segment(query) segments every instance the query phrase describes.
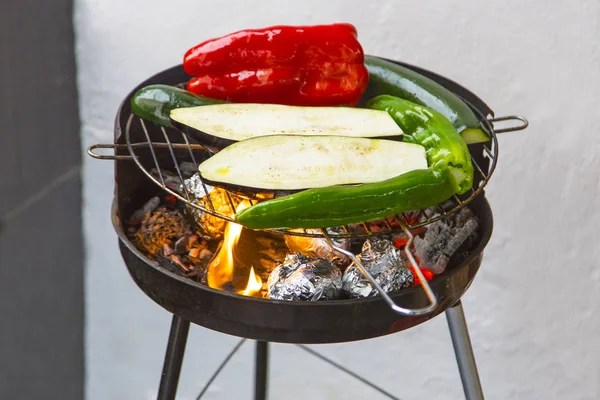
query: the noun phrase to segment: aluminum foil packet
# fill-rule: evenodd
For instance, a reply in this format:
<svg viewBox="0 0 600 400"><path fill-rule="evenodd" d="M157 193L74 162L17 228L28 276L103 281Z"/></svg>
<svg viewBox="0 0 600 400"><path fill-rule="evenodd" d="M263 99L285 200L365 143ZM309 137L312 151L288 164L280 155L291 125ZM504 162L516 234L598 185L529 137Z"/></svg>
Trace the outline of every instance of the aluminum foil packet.
<svg viewBox="0 0 600 400"><path fill-rule="evenodd" d="M336 299L340 298L342 286L342 274L340 269L327 260L319 258L310 258L297 253L287 255L283 263L274 269L270 274L268 280L268 294L270 299L282 300L315 301Z"/></svg>
<svg viewBox="0 0 600 400"><path fill-rule="evenodd" d="M444 272L452 256L461 246L467 244L476 237L479 224L477 217L467 206L456 213L433 223L428 227L423 237L415 237L414 242L414 253L420 260L420 266L428 269L437 274Z"/></svg>
<svg viewBox="0 0 600 400"><path fill-rule="evenodd" d="M368 239L364 242L361 253L357 257L379 285L387 292L394 292L406 287L412 286L414 279L413 273L402 260L392 242L386 239ZM375 289L354 264L347 268L342 278L343 290L345 294L352 298L371 297L378 294L377 289Z"/></svg>
<svg viewBox="0 0 600 400"><path fill-rule="evenodd" d="M231 202L234 208L239 204L240 199L232 194L228 196L228 192L223 189L205 184L203 184L198 173L196 173L189 178L184 180L185 188L180 184L179 191L183 194L186 190L192 196L191 201L209 210L211 209L209 198L216 212L223 215L232 216L234 212ZM190 207L192 215L202 232L210 237L214 239L220 239L222 238L227 221L195 208Z"/></svg>
<svg viewBox="0 0 600 400"><path fill-rule="evenodd" d="M350 258L332 249L326 239L321 237L311 237L291 235L285 235L285 242L288 248L291 252L298 253L311 258L322 258L343 269L352 262ZM335 239L332 237L332 242L337 246L345 250L350 250L351 239L341 238ZM341 233L341 228L327 228L327 233ZM322 233L317 229L306 229L307 233Z"/></svg>

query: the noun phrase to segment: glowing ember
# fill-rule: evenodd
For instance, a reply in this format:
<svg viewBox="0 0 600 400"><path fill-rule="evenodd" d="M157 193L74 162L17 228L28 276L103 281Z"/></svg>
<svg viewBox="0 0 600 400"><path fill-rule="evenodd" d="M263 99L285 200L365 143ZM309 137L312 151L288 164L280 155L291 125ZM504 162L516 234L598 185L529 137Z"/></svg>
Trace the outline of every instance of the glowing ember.
<svg viewBox="0 0 600 400"><path fill-rule="evenodd" d="M249 276L248 283L245 289L241 292L240 293L246 296L252 296L260 292L260 291L262 287L262 281L260 277L254 273L254 269L253 266L250 270L250 274Z"/></svg>
<svg viewBox="0 0 600 400"><path fill-rule="evenodd" d="M233 251L238 241L243 228L243 226L232 222L228 222L225 228L223 239L223 243L219 251L208 266L207 275L207 282L210 287L222 290L224 286L233 280L235 267L234 262ZM252 205L248 200L243 200L236 208L236 213ZM249 288L254 273L252 269L248 284ZM256 276L254 280L256 283Z"/></svg>

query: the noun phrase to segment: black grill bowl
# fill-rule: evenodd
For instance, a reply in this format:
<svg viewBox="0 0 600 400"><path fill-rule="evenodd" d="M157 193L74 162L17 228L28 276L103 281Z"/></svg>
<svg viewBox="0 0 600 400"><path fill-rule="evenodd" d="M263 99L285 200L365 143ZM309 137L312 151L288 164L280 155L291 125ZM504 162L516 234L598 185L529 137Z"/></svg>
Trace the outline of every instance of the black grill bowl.
<svg viewBox="0 0 600 400"><path fill-rule="evenodd" d="M481 220L477 244L467 257L460 260L453 260L446 271L432 280L430 284L438 300L438 306L431 314L409 317L394 313L381 297L362 299L310 302L298 302L278 301L246 297L213 289L165 269L141 253L127 237L124 230L124 224L136 209L140 208L150 197L161 193L161 189L148 179L132 160L116 160L115 165L115 187L112 211L112 221L119 238L119 247L125 263L134 281L151 299L167 310L201 326L228 334L263 341L290 343L332 343L353 341L377 337L411 328L436 316L457 302L470 286L482 262L483 251L491 236L493 223L492 213L483 192L468 205ZM180 65L166 70L143 82L126 97L119 109L115 124L115 144L125 144L124 132L130 113L129 103L132 94L141 87L154 83L175 84L189 80ZM493 115L490 109L479 99L466 89L447 79L407 64L403 64L429 76L464 98L486 123L484 115ZM428 305L428 300L422 288L416 287L402 290L391 296L398 305L409 308L419 308ZM169 154L157 154L161 167L170 168L173 164ZM140 153L138 158L147 169L152 168L153 163L149 154ZM131 131L131 141L144 141L143 133ZM474 155L480 165L487 166L487 160L475 156L482 153L475 148ZM118 148L116 155L128 155L128 151Z"/></svg>

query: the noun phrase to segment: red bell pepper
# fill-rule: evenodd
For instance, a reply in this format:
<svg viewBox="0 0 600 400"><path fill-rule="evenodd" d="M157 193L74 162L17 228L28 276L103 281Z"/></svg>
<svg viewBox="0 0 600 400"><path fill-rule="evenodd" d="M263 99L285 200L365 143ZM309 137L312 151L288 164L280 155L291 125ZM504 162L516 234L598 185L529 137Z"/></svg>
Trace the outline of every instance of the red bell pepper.
<svg viewBox="0 0 600 400"><path fill-rule="evenodd" d="M327 25L305 26L275 26L262 29L244 30L204 42L188 50L184 57L183 67L186 73L194 77L188 83L187 89L191 92L211 98L236 102L248 102L314 106L356 105L367 87L369 76L364 61L363 49L358 41L356 28L352 24L339 23Z"/></svg>

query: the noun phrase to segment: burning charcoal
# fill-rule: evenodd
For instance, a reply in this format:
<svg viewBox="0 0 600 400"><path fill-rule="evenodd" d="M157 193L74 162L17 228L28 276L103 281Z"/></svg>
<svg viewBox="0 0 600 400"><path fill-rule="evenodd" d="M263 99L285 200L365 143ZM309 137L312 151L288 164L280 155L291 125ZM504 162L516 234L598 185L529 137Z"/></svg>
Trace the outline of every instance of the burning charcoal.
<svg viewBox="0 0 600 400"><path fill-rule="evenodd" d="M163 255L166 257L171 256L169 255L173 254L173 250L167 243L163 244Z"/></svg>
<svg viewBox="0 0 600 400"><path fill-rule="evenodd" d="M435 222L429 226L423 238L419 237L415 237L414 242L415 254L420 260L420 265L430 270L436 274L440 274L445 270L452 255L466 242L475 237L478 226L477 218L469 208L465 207L457 213Z"/></svg>
<svg viewBox="0 0 600 400"><path fill-rule="evenodd" d="M349 264L351 260L346 256L332 249L325 238L300 236L294 235L285 235L285 242L290 251L302 254L308 257L319 258L323 258L328 260L335 265L342 269ZM351 241L345 238L337 239L332 238L332 242L337 246L345 250L349 250ZM328 233L339 233L344 232L339 228L327 228ZM307 229L307 233L321 233L321 231L316 229ZM298 232L303 232L303 230L295 230Z"/></svg>
<svg viewBox="0 0 600 400"><path fill-rule="evenodd" d="M191 269L183 263L181 259L178 255L173 254L170 256L170 260L172 261L180 267L183 271L187 272Z"/></svg>
<svg viewBox="0 0 600 400"><path fill-rule="evenodd" d="M207 285L206 274L206 267L196 267L196 265L193 269L186 273L185 272L185 276L196 281L201 283L205 285Z"/></svg>
<svg viewBox="0 0 600 400"><path fill-rule="evenodd" d="M198 258L200 252L200 248L195 247L195 248L190 249L188 255L193 258Z"/></svg>
<svg viewBox="0 0 600 400"><path fill-rule="evenodd" d="M142 208L133 213L128 222L129 226L139 226L142 221L146 215L150 212L154 211L160 204L160 200L158 196L156 196L151 198L148 202L146 202Z"/></svg>
<svg viewBox="0 0 600 400"><path fill-rule="evenodd" d="M236 257L240 257L240 253L243 252L242 258L247 260L252 259L257 261L250 264L252 265L261 265L256 271L262 279L267 280L270 272L283 262L288 252L284 242L281 238L272 236L265 232L261 232L248 230L243 230L242 235L238 243L238 248L236 252ZM247 246L243 242L247 236L250 240ZM243 250L249 246L253 248L247 251Z"/></svg>
<svg viewBox="0 0 600 400"><path fill-rule="evenodd" d="M175 242L173 247L173 253L181 255L186 254L198 240L199 236L194 234L192 235L187 235L180 238Z"/></svg>
<svg viewBox="0 0 600 400"><path fill-rule="evenodd" d="M178 189L182 193L186 190L191 195L191 200L204 208L208 210L212 210L210 203L212 202L215 211L220 214L230 216L234 215L234 209L240 202L239 198L230 194L225 190L207 185L203 185L202 181L197 173L184 181L185 184L185 190L181 184ZM211 238L218 239L222 237L227 221L223 219L194 208L191 210L193 216L203 233L207 235Z"/></svg>
<svg viewBox="0 0 600 400"><path fill-rule="evenodd" d="M174 247L174 253L180 255L184 254L188 252L188 245L189 237L187 236L183 236L175 242Z"/></svg>
<svg viewBox="0 0 600 400"><path fill-rule="evenodd" d="M269 276L268 281L268 288L269 298L280 300L289 300L312 301L335 299L339 298L342 286L341 273L339 269L327 260L316 258L309 258L297 253L287 255L283 264L274 269Z"/></svg>
<svg viewBox="0 0 600 400"><path fill-rule="evenodd" d="M192 234L191 228L181 213L176 210L169 210L166 206L162 206L151 212L147 213L141 222L140 226L133 236L136 242L151 255L156 255L163 249L164 245L170 246L171 242L184 236Z"/></svg>
<svg viewBox="0 0 600 400"><path fill-rule="evenodd" d="M199 239L199 236L195 234L188 238L187 247L190 248L196 244Z"/></svg>
<svg viewBox="0 0 600 400"><path fill-rule="evenodd" d="M206 249L201 249L198 256L199 259L204 262L208 262L213 258L214 254L209 250L205 248Z"/></svg>
<svg viewBox="0 0 600 400"><path fill-rule="evenodd" d="M381 287L387 292L393 292L412 285L414 280L413 274L401 260L392 242L386 239L367 239L364 244L361 253L357 256L363 265ZM377 290L373 288L367 279L354 264L347 268L343 276L343 290L350 297L371 297L377 295Z"/></svg>

